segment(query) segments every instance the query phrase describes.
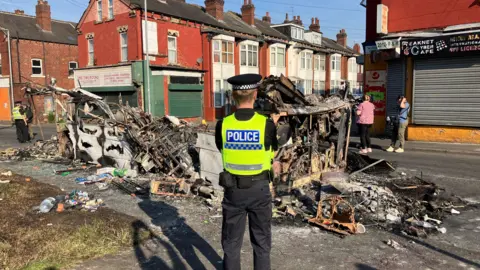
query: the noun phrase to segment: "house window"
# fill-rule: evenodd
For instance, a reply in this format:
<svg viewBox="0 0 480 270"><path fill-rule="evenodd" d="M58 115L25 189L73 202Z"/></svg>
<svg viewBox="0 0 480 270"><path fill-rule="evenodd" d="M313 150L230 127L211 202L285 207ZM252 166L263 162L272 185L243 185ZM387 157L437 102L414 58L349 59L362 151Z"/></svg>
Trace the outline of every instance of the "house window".
<svg viewBox="0 0 480 270"><path fill-rule="evenodd" d="M233 64L233 42L215 40L213 43L214 58L214 62L217 63L226 63Z"/></svg>
<svg viewBox="0 0 480 270"><path fill-rule="evenodd" d="M301 69L305 69L306 67L306 52L301 52Z"/></svg>
<svg viewBox="0 0 480 270"><path fill-rule="evenodd" d="M172 36L168 36L168 62L174 64L178 63L177 62L177 38Z"/></svg>
<svg viewBox="0 0 480 270"><path fill-rule="evenodd" d="M314 56L310 53L307 53L306 56L306 62L307 60L306 68L309 70L313 69L312 68L312 56Z"/></svg>
<svg viewBox="0 0 480 270"><path fill-rule="evenodd" d="M257 67L258 65L257 60L258 62L258 46L254 45L241 45L241 62L240 62L242 66L246 66Z"/></svg>
<svg viewBox="0 0 480 270"><path fill-rule="evenodd" d="M332 94L336 93L340 88L340 81L336 80L331 80L331 92L330 90L331 94Z"/></svg>
<svg viewBox="0 0 480 270"><path fill-rule="evenodd" d="M303 80L299 80L296 85L297 89L304 94L305 94L305 81Z"/></svg>
<svg viewBox="0 0 480 270"><path fill-rule="evenodd" d="M97 21L101 21L103 20L102 7L102 0L97 0Z"/></svg>
<svg viewBox="0 0 480 270"><path fill-rule="evenodd" d="M108 0L108 19L113 19L114 17L113 1L114 0Z"/></svg>
<svg viewBox="0 0 480 270"><path fill-rule="evenodd" d="M315 70L319 70L320 68L320 56L316 55L315 55L314 61L315 65L314 63L314 68Z"/></svg>
<svg viewBox="0 0 480 270"><path fill-rule="evenodd" d="M222 41L222 62L225 63L233 64L233 42Z"/></svg>
<svg viewBox="0 0 480 270"><path fill-rule="evenodd" d="M223 105L223 96L221 84L222 81L220 80L215 80L214 95L214 103L215 107L222 107Z"/></svg>
<svg viewBox="0 0 480 270"><path fill-rule="evenodd" d="M94 64L94 40L92 39L88 39L88 65L93 66Z"/></svg>
<svg viewBox="0 0 480 270"><path fill-rule="evenodd" d="M221 56L220 41L214 41L213 44L214 58L214 62L216 63L220 63L221 61Z"/></svg>
<svg viewBox="0 0 480 270"><path fill-rule="evenodd" d="M31 60L32 66L32 75L35 76L35 75L39 76L43 75L42 60L40 59L33 59Z"/></svg>
<svg viewBox="0 0 480 270"><path fill-rule="evenodd" d="M326 59L325 55L321 55L319 56L320 58L320 69L321 71L325 71L326 70L325 66L326 68Z"/></svg>
<svg viewBox="0 0 480 270"><path fill-rule="evenodd" d="M325 94L325 81L315 81L314 84L314 94L318 95L322 95Z"/></svg>
<svg viewBox="0 0 480 270"><path fill-rule="evenodd" d="M285 48L277 47L271 47L271 56L270 58L271 66L284 67L285 67Z"/></svg>
<svg viewBox="0 0 480 270"><path fill-rule="evenodd" d="M74 73L74 70L78 68L78 63L74 61L70 61L69 64L69 77L73 77Z"/></svg>
<svg viewBox="0 0 480 270"><path fill-rule="evenodd" d="M276 47L270 47L270 65L272 66L276 66Z"/></svg>
<svg viewBox="0 0 480 270"><path fill-rule="evenodd" d="M308 94L312 94L312 80L305 80L305 92L303 93Z"/></svg>
<svg viewBox="0 0 480 270"><path fill-rule="evenodd" d="M121 61L124 62L128 61L128 37L126 32L122 32L124 33L120 33L120 37L121 55Z"/></svg>
<svg viewBox="0 0 480 270"><path fill-rule="evenodd" d="M352 59L349 59L348 72L355 73L357 73L357 67L356 60L354 58L350 58Z"/></svg>
<svg viewBox="0 0 480 270"><path fill-rule="evenodd" d="M338 55L332 55L331 63L332 65L332 71L340 71L341 69L340 65L340 61L341 57Z"/></svg>
<svg viewBox="0 0 480 270"><path fill-rule="evenodd" d="M280 67L285 67L285 48L278 48L277 51L277 66Z"/></svg>

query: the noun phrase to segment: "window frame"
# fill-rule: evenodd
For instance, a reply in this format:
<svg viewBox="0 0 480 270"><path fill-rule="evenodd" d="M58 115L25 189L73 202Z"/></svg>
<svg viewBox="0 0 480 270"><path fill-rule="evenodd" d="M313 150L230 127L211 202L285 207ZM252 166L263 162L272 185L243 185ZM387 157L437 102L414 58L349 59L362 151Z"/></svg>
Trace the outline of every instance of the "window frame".
<svg viewBox="0 0 480 270"><path fill-rule="evenodd" d="M114 0L107 0L108 2L108 19L110 20L114 19Z"/></svg>
<svg viewBox="0 0 480 270"><path fill-rule="evenodd" d="M320 55L314 55L314 70L319 71L320 69Z"/></svg>
<svg viewBox="0 0 480 270"><path fill-rule="evenodd" d="M95 62L95 56L94 43L94 39L92 38L90 39L88 39L87 44L88 62L88 66L94 66Z"/></svg>
<svg viewBox="0 0 480 270"><path fill-rule="evenodd" d="M213 40L213 63L228 64L234 64L234 43L230 41L222 40ZM218 56L218 62L215 58L215 56ZM224 45L226 49L226 51L224 51L224 50ZM214 47L218 46L218 48Z"/></svg>
<svg viewBox="0 0 480 270"><path fill-rule="evenodd" d="M320 56L320 71L326 71L326 55L322 54Z"/></svg>
<svg viewBox="0 0 480 270"><path fill-rule="evenodd" d="M177 37L175 36L168 35L167 38L168 62L170 64L177 64L178 62L178 42ZM174 48L170 47L170 40L174 40ZM175 59L173 60L170 55L171 51L172 53L174 52Z"/></svg>
<svg viewBox="0 0 480 270"><path fill-rule="evenodd" d="M31 65L32 77L42 77L44 76L43 71L43 60L38 58L32 58L31 61ZM39 74L35 74L34 72L34 68L38 69L39 68L40 68L40 72ZM39 65L34 65L33 61L39 61Z"/></svg>
<svg viewBox="0 0 480 270"><path fill-rule="evenodd" d="M128 60L128 36L127 32L121 32L119 36L120 36L120 62L127 62ZM123 44L124 38L123 40L123 36L125 36L125 44ZM125 56L124 53L124 47L126 49Z"/></svg>
<svg viewBox="0 0 480 270"><path fill-rule="evenodd" d="M277 47L270 47L270 66L277 66Z"/></svg>
<svg viewBox="0 0 480 270"><path fill-rule="evenodd" d="M103 13L102 0L97 0L97 21L101 22L102 20L103 22Z"/></svg>
<svg viewBox="0 0 480 270"><path fill-rule="evenodd" d="M68 66L69 74L69 78L73 78L74 73L73 72L74 70L78 68L78 62L76 61L69 61ZM75 68L72 68L71 65L73 63L75 64Z"/></svg>
<svg viewBox="0 0 480 270"><path fill-rule="evenodd" d="M312 64L313 64L312 62L313 54L308 52L306 54L306 69L308 70L312 70L313 66Z"/></svg>
<svg viewBox="0 0 480 270"><path fill-rule="evenodd" d="M277 47L277 57L276 62L277 60L277 66L282 68L286 67L286 48L281 47ZM278 64L279 55L283 55L282 60L282 65ZM278 52L280 51L284 51L282 53Z"/></svg>
<svg viewBox="0 0 480 270"><path fill-rule="evenodd" d="M306 69L306 52L301 52L301 56L300 59L301 63L300 68L302 69Z"/></svg>
<svg viewBox="0 0 480 270"><path fill-rule="evenodd" d="M341 71L341 56L337 55L332 55L331 58L332 71L337 71L335 72Z"/></svg>
<svg viewBox="0 0 480 270"><path fill-rule="evenodd" d="M241 44L240 51L240 66L253 67L258 67L258 45L248 44Z"/></svg>

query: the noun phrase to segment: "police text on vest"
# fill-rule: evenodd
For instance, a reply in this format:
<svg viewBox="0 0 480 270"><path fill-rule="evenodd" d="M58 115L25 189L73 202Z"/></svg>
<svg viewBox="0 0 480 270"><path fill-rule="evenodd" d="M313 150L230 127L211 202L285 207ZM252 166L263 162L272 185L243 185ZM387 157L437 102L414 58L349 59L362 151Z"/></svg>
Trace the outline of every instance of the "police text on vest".
<svg viewBox="0 0 480 270"><path fill-rule="evenodd" d="M260 132L257 130L227 130L226 133L227 138L227 142L248 143L259 143L260 141Z"/></svg>

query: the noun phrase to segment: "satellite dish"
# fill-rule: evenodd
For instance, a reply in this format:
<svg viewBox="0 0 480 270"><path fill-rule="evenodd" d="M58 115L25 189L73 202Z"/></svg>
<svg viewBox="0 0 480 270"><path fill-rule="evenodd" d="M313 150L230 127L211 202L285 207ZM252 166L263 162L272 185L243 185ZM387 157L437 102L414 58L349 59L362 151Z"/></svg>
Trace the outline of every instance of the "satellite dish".
<svg viewBox="0 0 480 270"><path fill-rule="evenodd" d="M196 63L200 63L199 64L203 62L203 58L201 57L196 60L198 62Z"/></svg>

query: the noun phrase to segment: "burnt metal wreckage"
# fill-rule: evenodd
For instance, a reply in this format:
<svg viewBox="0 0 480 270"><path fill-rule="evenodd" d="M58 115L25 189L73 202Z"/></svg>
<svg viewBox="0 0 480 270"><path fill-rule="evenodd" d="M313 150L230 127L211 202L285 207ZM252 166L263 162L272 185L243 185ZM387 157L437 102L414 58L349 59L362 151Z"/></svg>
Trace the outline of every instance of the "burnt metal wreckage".
<svg viewBox="0 0 480 270"><path fill-rule="evenodd" d="M391 178L387 175L396 169L385 160L373 160L349 152L352 112L357 102L349 93L348 81L344 90L328 97L313 94L305 95L286 77L271 76L264 79L259 87L255 108L257 112L271 117L277 124L277 138L280 146L274 159L282 164L281 174L276 176L273 182L272 194L275 199L274 217L293 217L341 235L364 233L366 225L377 225L382 228L392 225L409 234L422 236L433 231L445 231L438 226L430 227L431 218L442 219L446 212L465 205L463 201L455 197L440 199L436 194L442 194L441 189L421 179L402 177ZM67 90L51 86L39 89L26 85L26 95L53 95L62 112L62 124L57 126L57 136L59 152L71 160L81 160L85 163L130 170L136 173L154 175L150 182L150 194L183 197L193 194L211 199L215 198L218 187L218 175L223 169L221 155L215 146L213 133L206 124L194 125L172 116L154 117L138 108L123 105L121 97L118 103L106 103L101 97L81 89ZM52 151L52 143L46 141L26 150L10 151L8 155L17 155L21 158L35 157L46 158ZM134 193L138 188L134 178L124 180L112 180L112 184L119 187L127 193ZM369 174L382 166L386 168L387 174ZM422 221L421 216L430 218Z"/></svg>

